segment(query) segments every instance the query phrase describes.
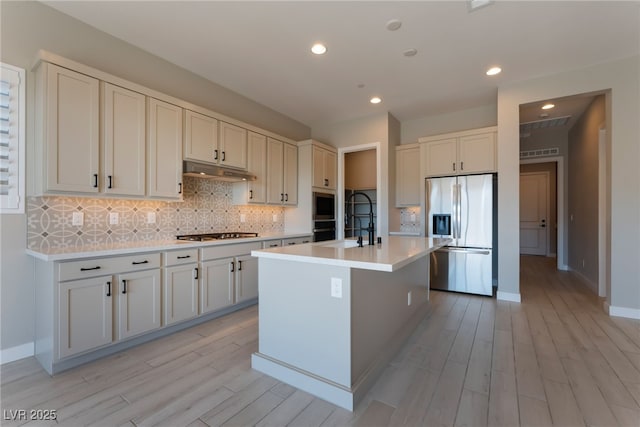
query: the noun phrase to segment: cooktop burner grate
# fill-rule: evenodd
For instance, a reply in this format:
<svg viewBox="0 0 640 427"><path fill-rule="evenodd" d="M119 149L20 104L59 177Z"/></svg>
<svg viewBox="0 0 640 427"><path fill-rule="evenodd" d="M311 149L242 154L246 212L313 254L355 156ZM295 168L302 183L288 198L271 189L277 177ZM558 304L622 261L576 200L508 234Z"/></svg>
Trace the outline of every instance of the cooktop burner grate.
<svg viewBox="0 0 640 427"><path fill-rule="evenodd" d="M225 232L221 233L209 233L197 234L179 235L175 238L179 240L196 241L222 240L224 239L236 239L258 237L258 233L250 232Z"/></svg>

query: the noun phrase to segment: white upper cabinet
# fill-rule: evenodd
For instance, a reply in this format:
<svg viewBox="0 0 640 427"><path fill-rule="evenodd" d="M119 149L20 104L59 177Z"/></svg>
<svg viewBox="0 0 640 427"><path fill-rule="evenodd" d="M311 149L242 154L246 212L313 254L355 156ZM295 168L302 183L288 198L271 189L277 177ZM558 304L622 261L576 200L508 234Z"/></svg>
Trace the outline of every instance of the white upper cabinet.
<svg viewBox="0 0 640 427"><path fill-rule="evenodd" d="M217 156L220 165L224 166L237 168L247 170L247 130L241 127L221 121L219 127L219 151Z"/></svg>
<svg viewBox="0 0 640 427"><path fill-rule="evenodd" d="M298 202L298 147L290 144L284 144L284 154L283 163L284 167L283 174L283 182L284 204L290 206L295 206Z"/></svg>
<svg viewBox="0 0 640 427"><path fill-rule="evenodd" d="M148 196L170 199L181 199L182 195L182 108L153 98L148 98Z"/></svg>
<svg viewBox="0 0 640 427"><path fill-rule="evenodd" d="M396 207L411 206L420 206L420 146L415 143L410 146L402 146L396 147Z"/></svg>
<svg viewBox="0 0 640 427"><path fill-rule="evenodd" d="M337 181L337 157L336 153L314 145L313 148L312 160L313 170L313 187L335 190Z"/></svg>
<svg viewBox="0 0 640 427"><path fill-rule="evenodd" d="M99 80L52 64L42 63L38 70L36 129L42 132L38 134L41 140L36 148L38 155L35 184L38 192L67 192L98 193L99 186Z"/></svg>
<svg viewBox="0 0 640 427"><path fill-rule="evenodd" d="M141 94L107 83L102 83L103 117L103 140L104 148L103 165L103 191L108 194L134 196L145 196L145 191L146 115L145 96Z"/></svg>
<svg viewBox="0 0 640 427"><path fill-rule="evenodd" d="M279 204L291 206L297 205L298 167L298 147L272 138L267 138L267 203L272 204Z"/></svg>
<svg viewBox="0 0 640 427"><path fill-rule="evenodd" d="M217 152L218 148L218 120L186 109L184 112L185 133L184 146L184 159L192 160L210 163L216 163Z"/></svg>
<svg viewBox="0 0 640 427"><path fill-rule="evenodd" d="M493 172L497 171L496 150L496 131L493 127L422 138L418 141L425 144L424 157L424 173L428 176L437 176Z"/></svg>
<svg viewBox="0 0 640 427"><path fill-rule="evenodd" d="M248 171L256 176L258 180L244 183L248 190L246 197L246 202L264 204L266 201L266 186L267 178L266 174L267 168L267 140L265 136L252 132L248 132Z"/></svg>

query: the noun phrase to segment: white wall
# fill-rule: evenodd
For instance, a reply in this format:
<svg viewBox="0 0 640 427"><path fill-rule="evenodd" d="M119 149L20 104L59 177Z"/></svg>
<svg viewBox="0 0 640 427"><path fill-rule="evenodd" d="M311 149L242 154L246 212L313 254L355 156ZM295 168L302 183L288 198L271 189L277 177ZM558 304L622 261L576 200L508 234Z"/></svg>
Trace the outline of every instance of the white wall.
<svg viewBox="0 0 640 427"><path fill-rule="evenodd" d="M128 44L122 41L37 2L4 2L0 3L1 10L0 61L27 69L27 168L34 143L34 77L30 70L39 49L44 49L159 91L227 115L296 140L308 139L311 135L309 127L253 101ZM25 215L2 216L0 218L1 231L0 236L1 257L0 294L0 347L3 355L15 353L14 349L28 349L34 338L34 289L32 260L25 254L27 221Z"/></svg>
<svg viewBox="0 0 640 427"><path fill-rule="evenodd" d="M607 208L611 219L611 267L607 301L614 312L640 317L640 170L637 166L640 160L640 55L616 61L503 86L498 89L498 145L500 226L499 231L499 288L504 291L519 294L519 247L518 230L519 208L518 163L519 115L519 105L583 93L611 90L607 100L607 122L612 124L607 143L611 163L611 179L608 187L610 198Z"/></svg>

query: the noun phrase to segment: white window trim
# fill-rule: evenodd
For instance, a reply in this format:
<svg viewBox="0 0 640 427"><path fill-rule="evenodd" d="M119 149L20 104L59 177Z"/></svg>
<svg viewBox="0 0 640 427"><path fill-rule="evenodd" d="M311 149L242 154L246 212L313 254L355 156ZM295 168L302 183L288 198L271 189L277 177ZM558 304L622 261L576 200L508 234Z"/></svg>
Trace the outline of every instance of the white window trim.
<svg viewBox="0 0 640 427"><path fill-rule="evenodd" d="M5 73L17 74L18 78L18 117L16 126L17 128L17 149L18 183L17 182L18 195L17 206L7 206L8 202L6 196L0 195L0 214L23 214L25 211L25 149L26 111L25 107L26 103L25 78L26 74L24 69L20 68L4 63L0 63L0 79L5 80ZM15 149L15 143L12 148Z"/></svg>

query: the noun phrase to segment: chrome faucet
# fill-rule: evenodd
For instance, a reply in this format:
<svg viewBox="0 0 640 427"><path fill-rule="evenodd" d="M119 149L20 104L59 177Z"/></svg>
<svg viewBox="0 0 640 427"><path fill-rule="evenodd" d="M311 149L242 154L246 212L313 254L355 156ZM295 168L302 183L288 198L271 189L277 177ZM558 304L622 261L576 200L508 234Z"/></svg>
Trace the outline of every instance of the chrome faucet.
<svg viewBox="0 0 640 427"><path fill-rule="evenodd" d="M346 199L345 205L349 203L349 201L357 195L363 195L368 200L369 206L369 224L367 228L368 233L369 245L374 245L374 221L373 204L370 198L366 193L360 192L354 192ZM348 223L349 215L345 213L345 225L349 224ZM361 246L361 239L359 239L359 246ZM360 232L362 229L360 226Z"/></svg>

